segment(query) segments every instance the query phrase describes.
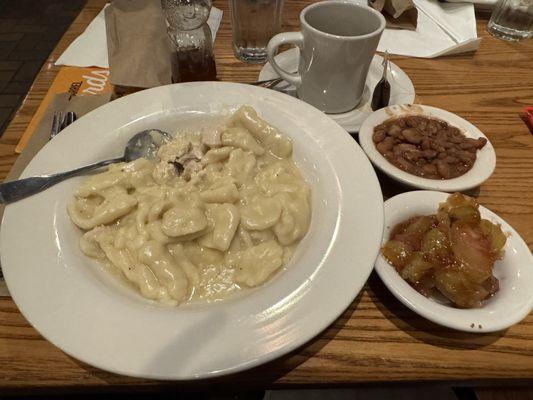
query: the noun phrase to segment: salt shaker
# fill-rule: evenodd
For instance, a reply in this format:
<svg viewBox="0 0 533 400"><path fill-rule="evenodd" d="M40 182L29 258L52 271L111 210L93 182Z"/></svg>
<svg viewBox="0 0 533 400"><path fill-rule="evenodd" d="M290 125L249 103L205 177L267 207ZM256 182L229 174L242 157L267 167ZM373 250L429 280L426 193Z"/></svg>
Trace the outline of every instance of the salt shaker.
<svg viewBox="0 0 533 400"><path fill-rule="evenodd" d="M213 0L161 0L163 10L168 26L167 31L174 47L172 70L172 82L208 81L216 79L216 68L213 51L211 31L207 23Z"/></svg>

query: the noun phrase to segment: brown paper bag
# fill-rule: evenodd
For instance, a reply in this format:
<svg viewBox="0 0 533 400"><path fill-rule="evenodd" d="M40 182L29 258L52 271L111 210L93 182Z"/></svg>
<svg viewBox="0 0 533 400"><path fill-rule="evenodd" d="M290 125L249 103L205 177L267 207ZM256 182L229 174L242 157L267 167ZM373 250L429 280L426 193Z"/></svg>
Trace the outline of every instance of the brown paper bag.
<svg viewBox="0 0 533 400"><path fill-rule="evenodd" d="M383 13L387 22L386 28L399 29L416 30L418 12L412 0L372 0L370 4L375 9Z"/></svg>
<svg viewBox="0 0 533 400"><path fill-rule="evenodd" d="M110 80L113 85L126 87L147 88L171 84L171 46L166 30L166 25L159 0L113 0L110 5L105 11L108 54L110 69Z"/></svg>

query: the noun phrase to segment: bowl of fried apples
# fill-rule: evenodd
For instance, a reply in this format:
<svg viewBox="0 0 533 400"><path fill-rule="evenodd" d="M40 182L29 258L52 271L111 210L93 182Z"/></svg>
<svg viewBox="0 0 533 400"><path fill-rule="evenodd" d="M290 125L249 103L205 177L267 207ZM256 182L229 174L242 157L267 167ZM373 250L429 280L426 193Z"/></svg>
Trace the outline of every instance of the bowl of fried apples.
<svg viewBox="0 0 533 400"><path fill-rule="evenodd" d="M409 308L433 322L455 329L472 332L486 332L502 330L520 321L531 311L533 304L533 258L527 245L515 230L497 215L479 204L476 199L459 193L450 194L431 191L415 191L401 194L390 199L385 203L385 230L380 254L376 262L376 270L385 284L397 298Z"/></svg>

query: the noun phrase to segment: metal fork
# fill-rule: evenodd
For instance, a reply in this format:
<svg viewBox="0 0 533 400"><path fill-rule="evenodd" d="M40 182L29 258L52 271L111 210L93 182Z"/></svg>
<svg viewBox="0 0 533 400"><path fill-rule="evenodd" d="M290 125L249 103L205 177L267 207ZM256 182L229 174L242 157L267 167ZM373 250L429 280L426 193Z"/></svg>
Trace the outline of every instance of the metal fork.
<svg viewBox="0 0 533 400"><path fill-rule="evenodd" d="M62 111L54 112L51 131L50 132L50 140L54 137L62 130L76 120L76 114L71 111L66 112L64 116Z"/></svg>
<svg viewBox="0 0 533 400"><path fill-rule="evenodd" d="M274 87L284 79L280 77L278 78L273 79L258 81L251 84L257 86L258 86L266 88L272 88Z"/></svg>

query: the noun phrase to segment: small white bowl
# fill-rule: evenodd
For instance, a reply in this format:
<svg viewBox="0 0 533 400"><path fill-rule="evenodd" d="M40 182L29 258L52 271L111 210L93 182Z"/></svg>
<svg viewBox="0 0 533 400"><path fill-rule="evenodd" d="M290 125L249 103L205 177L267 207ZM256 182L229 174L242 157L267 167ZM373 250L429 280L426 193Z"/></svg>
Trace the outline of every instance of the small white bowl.
<svg viewBox="0 0 533 400"><path fill-rule="evenodd" d="M450 112L430 106L412 104L414 105L393 105L373 112L363 123L359 132L359 140L362 147L373 164L387 175L407 185L417 188L450 192L463 191L478 186L490 177L496 166L496 157L494 149L487 137L476 127L464 119ZM455 178L443 180L423 178L406 172L396 167L378 152L372 139L374 127L393 117L407 116L408 115L422 115L442 120L460 129L466 137L473 138L484 137L488 143L476 153L477 157L473 166L467 173Z"/></svg>
<svg viewBox="0 0 533 400"><path fill-rule="evenodd" d="M499 281L499 290L495 295L484 302L481 308L471 309L459 309L438 302L419 293L405 281L380 253L376 261L375 267L379 276L396 298L413 311L438 324L458 330L469 332L488 332L499 331L519 322L533 309L533 257L527 245L515 230L502 219L481 205L479 209L482 217L501 225L503 231L508 235L503 259L496 262L493 274ZM395 196L385 202L385 226L382 244L387 243L391 231L395 225L413 216L435 214L440 203L445 201L449 194L435 191L412 191Z"/></svg>

